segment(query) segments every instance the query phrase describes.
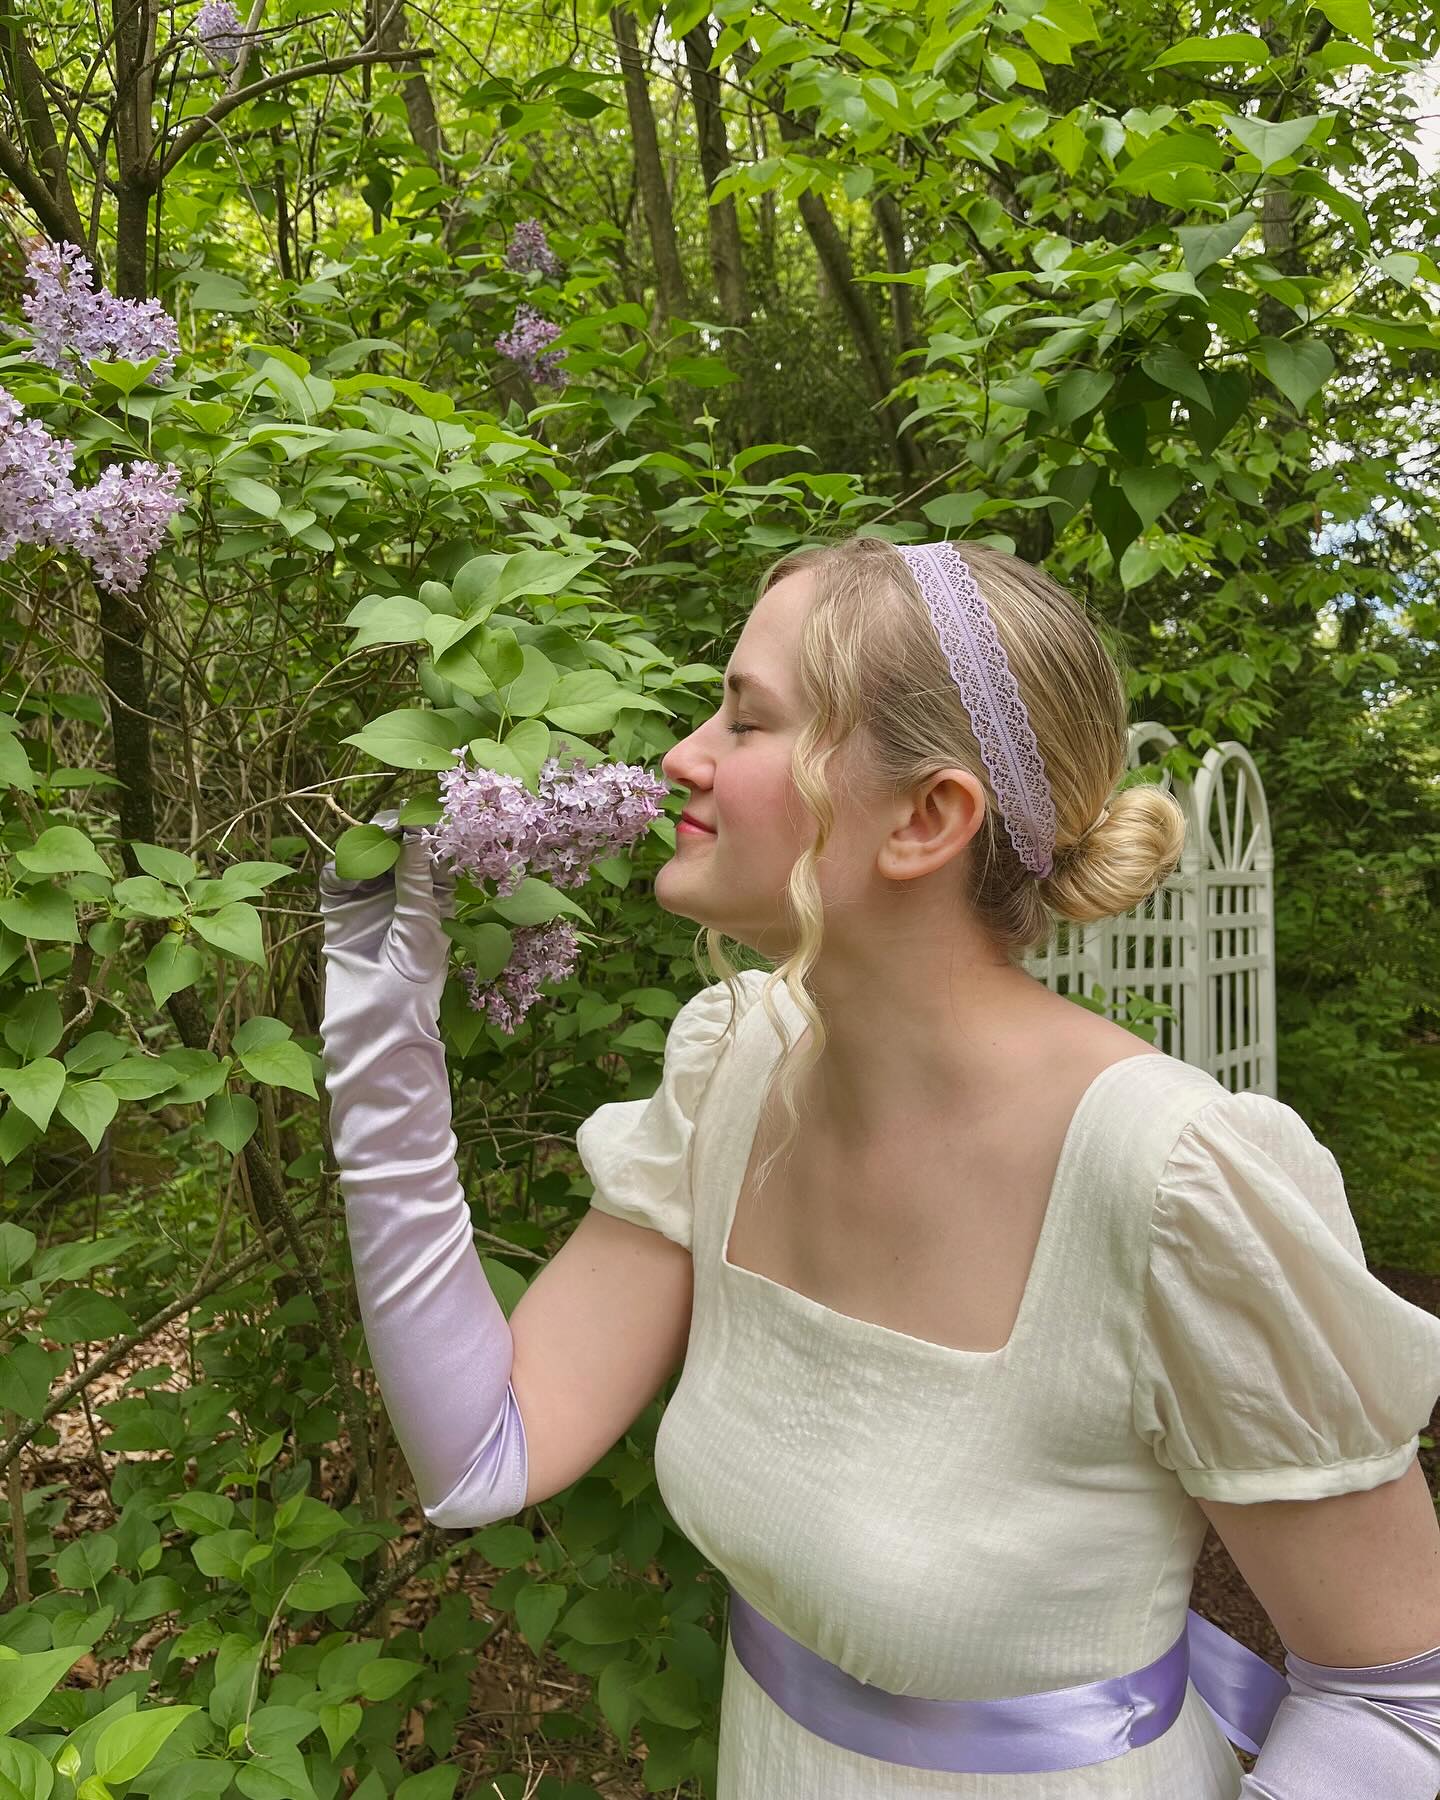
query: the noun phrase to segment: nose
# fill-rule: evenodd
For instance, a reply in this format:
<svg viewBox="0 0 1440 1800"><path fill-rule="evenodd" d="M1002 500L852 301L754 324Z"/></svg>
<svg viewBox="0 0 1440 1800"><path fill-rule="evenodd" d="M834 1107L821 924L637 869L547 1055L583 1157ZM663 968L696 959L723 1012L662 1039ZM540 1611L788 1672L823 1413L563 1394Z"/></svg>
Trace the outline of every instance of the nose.
<svg viewBox="0 0 1440 1800"><path fill-rule="evenodd" d="M707 756L703 748L703 726L695 729L667 751L661 760L662 771L668 781L693 789L706 786L712 759Z"/></svg>

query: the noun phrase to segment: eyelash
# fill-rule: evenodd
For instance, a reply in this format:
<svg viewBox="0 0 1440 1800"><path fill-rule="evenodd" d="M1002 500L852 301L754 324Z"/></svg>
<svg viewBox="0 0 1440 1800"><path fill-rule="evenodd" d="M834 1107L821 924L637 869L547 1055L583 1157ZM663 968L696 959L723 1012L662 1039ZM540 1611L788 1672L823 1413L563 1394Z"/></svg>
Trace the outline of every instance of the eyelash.
<svg viewBox="0 0 1440 1800"><path fill-rule="evenodd" d="M756 729L753 725L733 723L726 728L731 734L738 735L752 731Z"/></svg>

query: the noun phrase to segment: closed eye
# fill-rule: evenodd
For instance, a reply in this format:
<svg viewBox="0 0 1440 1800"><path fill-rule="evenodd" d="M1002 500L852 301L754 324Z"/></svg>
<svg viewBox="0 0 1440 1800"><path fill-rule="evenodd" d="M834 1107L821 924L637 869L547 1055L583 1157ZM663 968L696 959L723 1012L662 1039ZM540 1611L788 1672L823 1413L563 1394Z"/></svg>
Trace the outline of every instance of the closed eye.
<svg viewBox="0 0 1440 1800"><path fill-rule="evenodd" d="M737 735L749 732L758 729L752 725L736 723L732 723L726 728L730 733Z"/></svg>

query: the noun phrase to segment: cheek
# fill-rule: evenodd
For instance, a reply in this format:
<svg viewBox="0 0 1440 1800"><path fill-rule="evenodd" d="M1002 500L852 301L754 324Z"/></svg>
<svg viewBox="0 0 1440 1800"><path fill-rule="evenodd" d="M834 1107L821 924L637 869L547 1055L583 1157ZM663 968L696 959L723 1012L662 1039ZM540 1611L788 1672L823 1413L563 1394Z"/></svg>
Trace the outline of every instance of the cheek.
<svg viewBox="0 0 1440 1800"><path fill-rule="evenodd" d="M730 829L755 841L763 837L789 842L799 828L804 807L792 784L788 748L763 748L754 740L737 756L731 757L715 776L717 810L722 830Z"/></svg>

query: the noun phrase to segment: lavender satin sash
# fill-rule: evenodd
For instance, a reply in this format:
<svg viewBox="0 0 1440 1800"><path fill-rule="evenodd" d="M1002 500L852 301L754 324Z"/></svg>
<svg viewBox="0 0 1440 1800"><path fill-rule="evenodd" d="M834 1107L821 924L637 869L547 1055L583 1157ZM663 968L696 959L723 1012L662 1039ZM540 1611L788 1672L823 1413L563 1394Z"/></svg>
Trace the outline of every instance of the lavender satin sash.
<svg viewBox="0 0 1440 1800"><path fill-rule="evenodd" d="M1110 1759L1159 1738L1178 1718L1190 1679L1230 1742L1257 1753L1290 1686L1266 1661L1189 1608L1185 1629L1163 1656L1131 1674L1016 1697L949 1701L898 1695L860 1681L801 1644L762 1615L731 1586L729 1630L740 1664L779 1707L805 1728L840 1747L892 1763L935 1771L991 1773L1039 1772L1080 1767Z"/></svg>

